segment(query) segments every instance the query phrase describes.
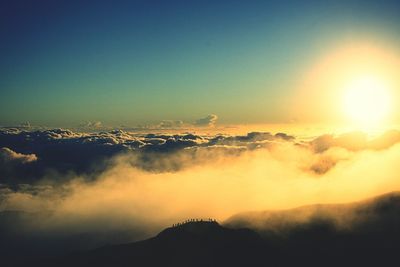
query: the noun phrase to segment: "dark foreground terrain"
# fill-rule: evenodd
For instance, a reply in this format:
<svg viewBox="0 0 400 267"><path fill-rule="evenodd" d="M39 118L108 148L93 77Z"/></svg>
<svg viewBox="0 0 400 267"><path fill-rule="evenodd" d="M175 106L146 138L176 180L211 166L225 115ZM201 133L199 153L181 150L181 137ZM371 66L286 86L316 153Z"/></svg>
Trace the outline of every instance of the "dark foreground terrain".
<svg viewBox="0 0 400 267"><path fill-rule="evenodd" d="M17 264L23 266L230 266L394 266L399 266L400 236L400 193L392 193L364 202L342 205L318 205L278 212L265 212L240 214L233 217L222 226L216 222L210 221L191 222L165 229L156 236L146 240L127 244L107 246L92 250L86 250L48 258L34 259ZM307 214L307 220L300 220L298 214ZM17 259L6 264L12 267ZM337 220L342 220L339 226ZM13 244L17 250L17 244Z"/></svg>

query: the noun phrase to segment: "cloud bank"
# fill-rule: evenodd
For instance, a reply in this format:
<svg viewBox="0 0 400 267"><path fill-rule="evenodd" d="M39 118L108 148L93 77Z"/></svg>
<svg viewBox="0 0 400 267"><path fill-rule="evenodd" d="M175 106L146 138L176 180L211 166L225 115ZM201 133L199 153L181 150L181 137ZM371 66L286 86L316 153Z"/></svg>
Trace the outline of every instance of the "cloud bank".
<svg viewBox="0 0 400 267"><path fill-rule="evenodd" d="M143 233L153 232L175 222L191 217L212 217L222 220L241 211L289 208L308 204L349 202L400 189L398 178L400 148L398 132L393 131L370 141L359 133L351 133L340 136L323 135L307 142L283 133L276 134L255 132L237 136L230 135L160 134L155 133L143 134L121 131L90 133L78 133L60 129L30 132L13 129L2 129L0 136L0 144L8 157L20 160L27 169L12 171L1 170L0 210L19 210L32 212L49 211L34 227L75 232L98 231L102 229L136 229Z"/></svg>

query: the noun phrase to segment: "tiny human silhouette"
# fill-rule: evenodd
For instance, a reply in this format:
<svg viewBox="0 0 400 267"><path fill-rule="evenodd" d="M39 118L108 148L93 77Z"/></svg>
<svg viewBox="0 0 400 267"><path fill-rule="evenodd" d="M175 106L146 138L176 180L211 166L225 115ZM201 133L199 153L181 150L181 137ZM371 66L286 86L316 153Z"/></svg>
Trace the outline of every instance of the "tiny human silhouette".
<svg viewBox="0 0 400 267"><path fill-rule="evenodd" d="M192 218L191 219L187 219L182 222L175 223L171 226L173 227L177 227L187 224L195 222L195 223L200 222L210 222L215 223L218 221L215 219L210 218L206 219Z"/></svg>

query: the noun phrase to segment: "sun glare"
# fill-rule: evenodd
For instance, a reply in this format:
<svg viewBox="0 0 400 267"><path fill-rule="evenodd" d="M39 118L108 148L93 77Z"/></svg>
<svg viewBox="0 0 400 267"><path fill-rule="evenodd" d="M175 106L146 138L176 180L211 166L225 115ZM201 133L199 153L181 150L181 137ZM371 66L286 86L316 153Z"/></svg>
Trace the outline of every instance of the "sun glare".
<svg viewBox="0 0 400 267"><path fill-rule="evenodd" d="M348 86L345 90L344 99L344 111L347 117L355 124L365 127L371 127L382 123L386 119L389 114L391 103L391 98L388 90L388 86L382 81L377 78L370 76L365 76L354 80Z"/></svg>

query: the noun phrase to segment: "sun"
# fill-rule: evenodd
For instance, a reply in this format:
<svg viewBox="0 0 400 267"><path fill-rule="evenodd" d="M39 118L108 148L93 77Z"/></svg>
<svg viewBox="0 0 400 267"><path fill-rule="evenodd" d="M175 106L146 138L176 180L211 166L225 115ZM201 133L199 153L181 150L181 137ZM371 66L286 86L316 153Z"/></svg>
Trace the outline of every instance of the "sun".
<svg viewBox="0 0 400 267"><path fill-rule="evenodd" d="M350 82L345 90L344 97L344 111L346 116L350 119L353 124L357 124L358 126L369 127L376 126L382 123L388 117L391 106L391 98L388 87L385 82L373 76L362 76Z"/></svg>

